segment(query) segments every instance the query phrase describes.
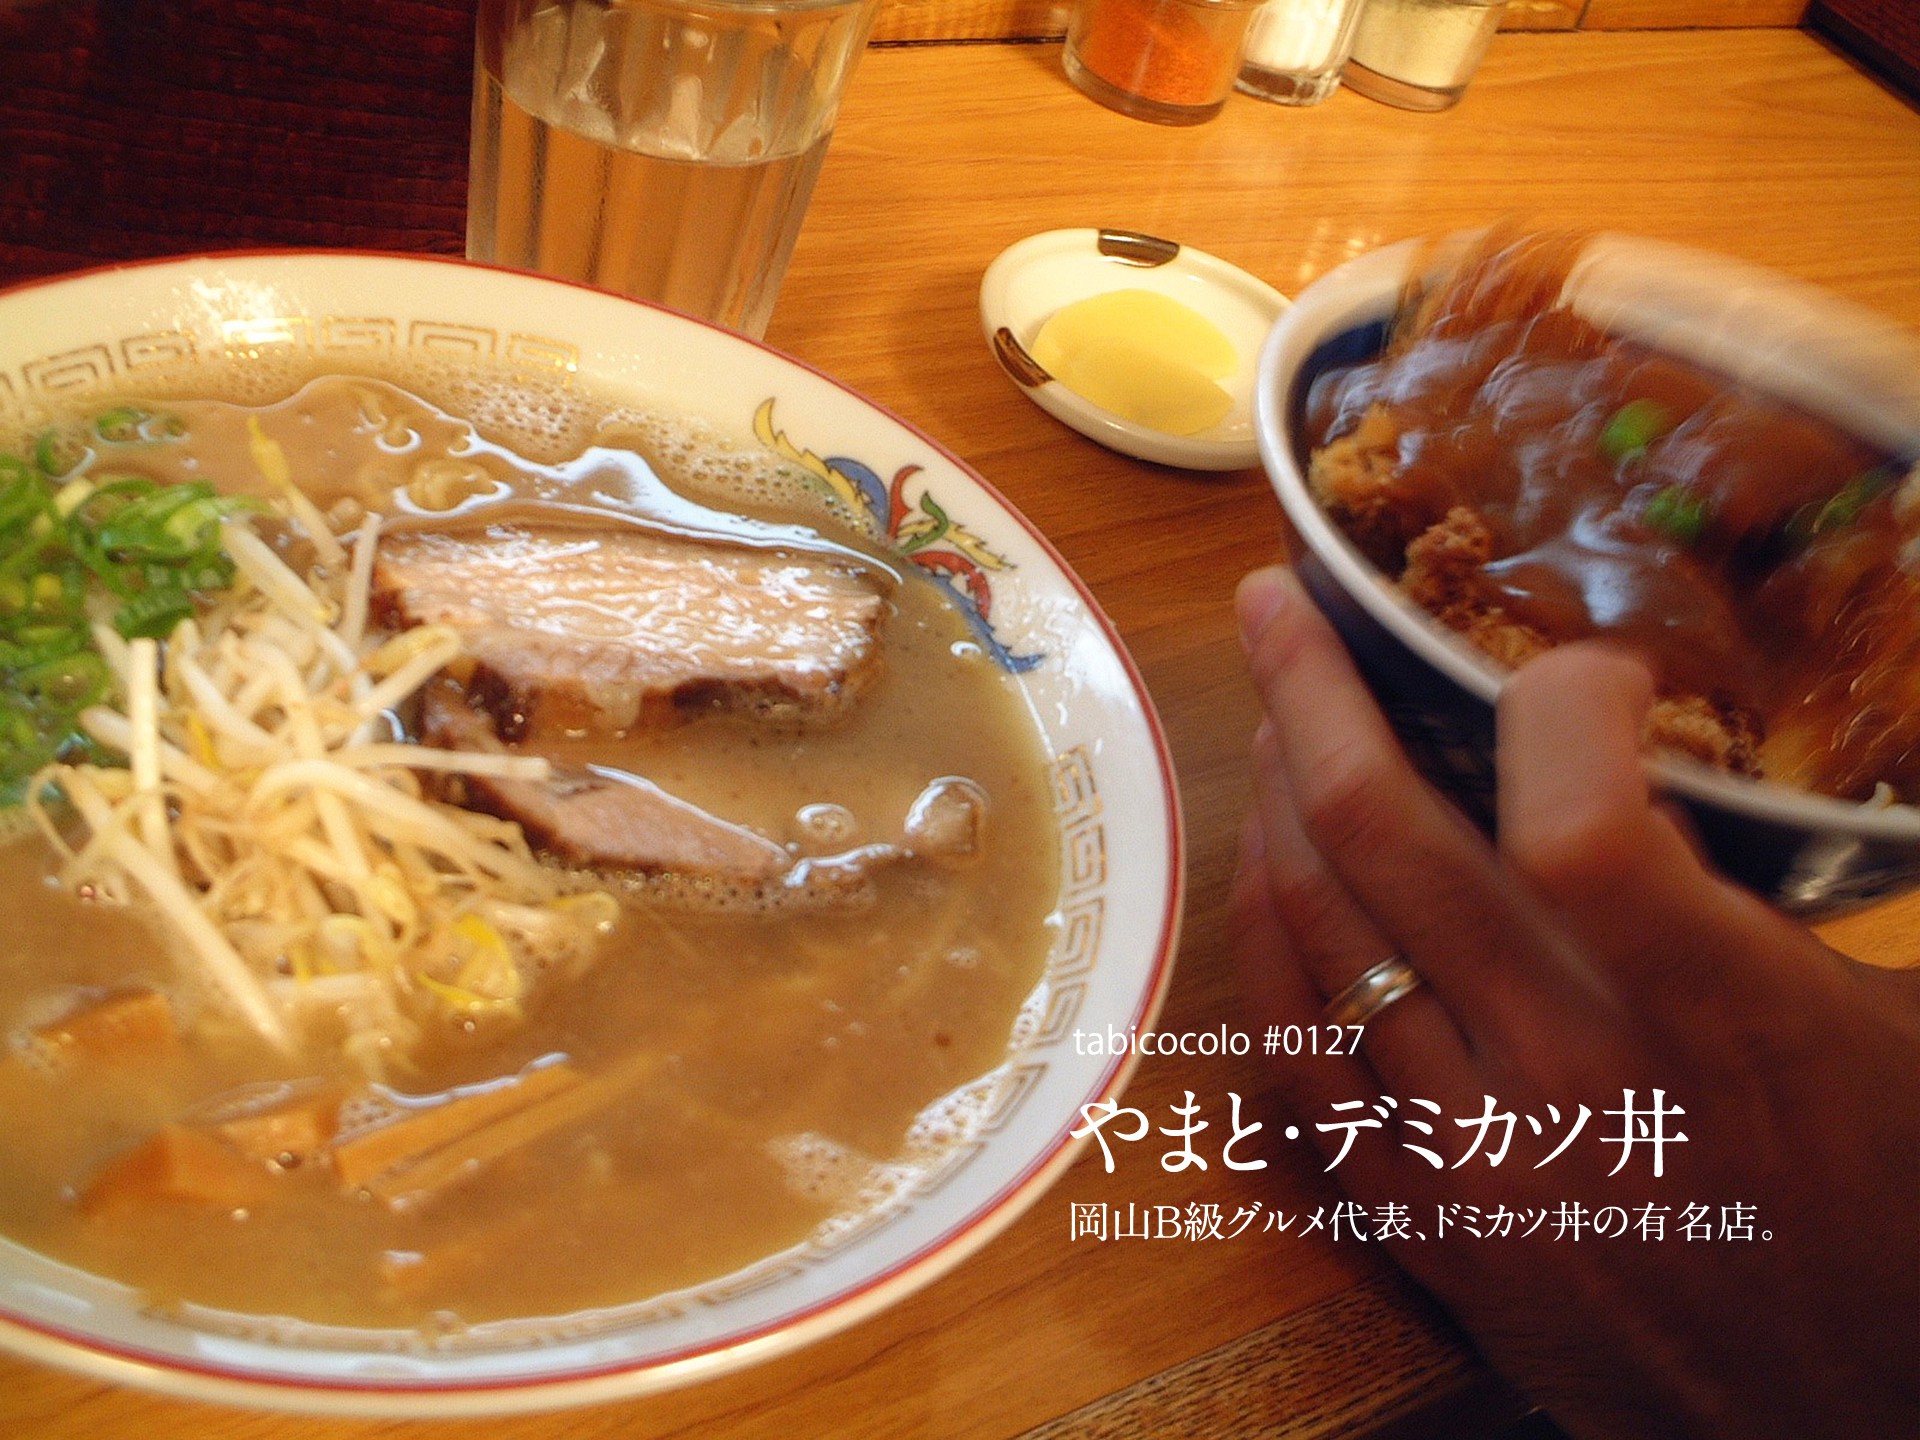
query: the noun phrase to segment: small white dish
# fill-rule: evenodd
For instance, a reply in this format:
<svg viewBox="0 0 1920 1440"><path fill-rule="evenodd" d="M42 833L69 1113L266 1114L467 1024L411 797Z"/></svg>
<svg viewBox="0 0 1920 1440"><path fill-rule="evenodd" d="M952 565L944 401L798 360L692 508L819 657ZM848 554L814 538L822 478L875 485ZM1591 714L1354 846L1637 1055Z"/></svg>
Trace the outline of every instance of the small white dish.
<svg viewBox="0 0 1920 1440"><path fill-rule="evenodd" d="M981 313L984 333L996 359L1023 394L1048 413L1096 442L1136 458L1195 471L1251 468L1260 462L1253 415L1255 365L1265 337L1288 304L1286 297L1248 272L1192 247L1132 231L1078 228L1043 232L1011 245L987 268L981 287ZM1215 324L1232 344L1241 364L1222 384L1232 398L1232 407L1218 424L1186 437L1158 431L1115 415L1067 388L1033 359L1030 348L1047 319L1066 305L1121 288L1151 290L1184 304Z"/></svg>

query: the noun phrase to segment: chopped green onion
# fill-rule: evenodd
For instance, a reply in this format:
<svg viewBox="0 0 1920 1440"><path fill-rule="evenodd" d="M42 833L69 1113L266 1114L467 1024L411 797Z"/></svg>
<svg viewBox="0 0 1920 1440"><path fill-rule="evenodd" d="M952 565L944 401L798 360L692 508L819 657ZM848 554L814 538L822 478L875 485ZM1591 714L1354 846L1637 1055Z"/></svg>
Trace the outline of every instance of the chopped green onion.
<svg viewBox="0 0 1920 1440"><path fill-rule="evenodd" d="M1811 522L1810 533L1815 537L1852 525L1873 501L1894 488L1900 478L1891 467L1882 464L1856 476L1817 512Z"/></svg>
<svg viewBox="0 0 1920 1440"><path fill-rule="evenodd" d="M156 489L121 507L97 533L99 547L117 560L178 560L218 549L218 526L223 513L232 506L220 499L206 482L189 482Z"/></svg>
<svg viewBox="0 0 1920 1440"><path fill-rule="evenodd" d="M123 406L106 411L95 417L92 430L103 441L115 444L135 443L178 438L184 434L184 425L178 416L164 412L156 413L137 406Z"/></svg>
<svg viewBox="0 0 1920 1440"><path fill-rule="evenodd" d="M88 448L72 435L55 429L50 429L40 434L35 451L35 464L42 473L57 478L66 476L81 467L90 456Z"/></svg>
<svg viewBox="0 0 1920 1440"><path fill-rule="evenodd" d="M1784 539L1795 549L1804 549L1818 538L1848 527L1856 522L1872 502L1896 488L1902 476L1893 466L1882 464L1857 475L1826 501L1803 505L1790 516L1783 528Z"/></svg>
<svg viewBox="0 0 1920 1440"><path fill-rule="evenodd" d="M1600 451L1610 460L1617 463L1642 455L1650 444L1671 429L1671 418L1666 408L1657 401L1643 398L1629 401L1609 419L1599 438Z"/></svg>
<svg viewBox="0 0 1920 1440"><path fill-rule="evenodd" d="M109 677L106 665L97 652L83 651L61 656L21 670L13 678L13 683L23 695L32 700L76 712L96 702L106 693Z"/></svg>
<svg viewBox="0 0 1920 1440"><path fill-rule="evenodd" d="M165 639L179 623L193 613L193 598L184 587L154 585L134 597L118 610L113 619L114 628L126 639L144 638Z"/></svg>
<svg viewBox="0 0 1920 1440"><path fill-rule="evenodd" d="M0 456L0 539L12 540L14 532L45 511L48 496L37 472L25 463L11 456Z"/></svg>
<svg viewBox="0 0 1920 1440"><path fill-rule="evenodd" d="M43 432L30 459L0 454L0 805L18 803L31 776L49 761L89 749L77 715L106 694L111 676L93 641L94 599L111 597L110 622L124 638L164 638L194 610L196 595L232 584L233 566L222 545L222 524L229 516L265 509L258 501L220 496L205 481L167 485L127 472L93 468L97 453L65 429ZM108 446L162 440L182 434L178 417L127 405L98 415L87 432Z"/></svg>
<svg viewBox="0 0 1920 1440"><path fill-rule="evenodd" d="M1684 486L1670 485L1661 490L1649 501L1640 518L1648 528L1682 545L1691 545L1697 542L1705 530L1709 513L1707 502Z"/></svg>

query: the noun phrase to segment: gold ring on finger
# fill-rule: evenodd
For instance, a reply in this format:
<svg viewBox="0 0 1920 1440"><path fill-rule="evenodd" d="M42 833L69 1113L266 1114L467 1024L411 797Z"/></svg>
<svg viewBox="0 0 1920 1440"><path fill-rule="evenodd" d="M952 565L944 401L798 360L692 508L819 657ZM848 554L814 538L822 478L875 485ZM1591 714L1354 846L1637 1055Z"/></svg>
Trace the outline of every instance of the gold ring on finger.
<svg viewBox="0 0 1920 1440"><path fill-rule="evenodd" d="M1323 1012L1323 1021L1330 1025L1344 1027L1364 1024L1397 1001L1421 987L1423 979L1403 958L1395 954L1367 969L1350 984L1330 999Z"/></svg>

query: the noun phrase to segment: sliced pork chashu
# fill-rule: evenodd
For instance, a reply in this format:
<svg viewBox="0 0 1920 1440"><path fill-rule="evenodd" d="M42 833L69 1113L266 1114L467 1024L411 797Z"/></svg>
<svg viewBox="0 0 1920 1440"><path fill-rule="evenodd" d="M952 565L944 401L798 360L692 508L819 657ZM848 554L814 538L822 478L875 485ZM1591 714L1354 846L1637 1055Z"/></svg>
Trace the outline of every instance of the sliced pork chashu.
<svg viewBox="0 0 1920 1440"><path fill-rule="evenodd" d="M799 856L755 829L717 816L630 772L554 762L550 776L542 782L470 775L457 780L457 802L520 824L532 846L568 864L607 873L716 881L733 888L779 892L801 901L839 903L857 899L877 868L921 860L946 869L970 865L980 856L986 799L973 781L951 776L937 778L923 789L906 814L899 843L868 843L834 854ZM487 753L528 753L500 742L491 719L455 682L441 678L424 691L418 722L419 740L433 746Z"/></svg>
<svg viewBox="0 0 1920 1440"><path fill-rule="evenodd" d="M571 865L646 875L679 874L755 886L785 875L795 862L785 848L750 828L724 820L634 775L557 764L546 782L472 776L460 780L462 804L518 822L534 846ZM423 697L418 732L425 743L445 748L504 754L508 749L497 737L490 717L476 710L458 686L442 680L428 687Z"/></svg>
<svg viewBox="0 0 1920 1440"><path fill-rule="evenodd" d="M850 702L878 666L891 576L850 556L735 545L640 530L496 525L484 529L399 532L383 537L374 576L375 614L395 628L432 623L460 630L475 668L467 688L493 715L499 736L511 741L557 735L618 735L710 710L788 710L808 715L829 715Z"/></svg>

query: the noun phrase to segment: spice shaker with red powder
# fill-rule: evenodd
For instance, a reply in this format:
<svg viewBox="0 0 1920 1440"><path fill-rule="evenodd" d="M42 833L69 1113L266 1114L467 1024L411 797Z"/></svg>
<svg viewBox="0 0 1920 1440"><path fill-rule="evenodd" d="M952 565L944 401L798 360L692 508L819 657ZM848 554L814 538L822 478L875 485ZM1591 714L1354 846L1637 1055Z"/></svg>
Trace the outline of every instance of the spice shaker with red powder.
<svg viewBox="0 0 1920 1440"><path fill-rule="evenodd" d="M1063 63L1068 77L1079 90L1108 107L1135 118L1174 125L1201 123L1217 115L1233 87L1248 26L1261 0L1079 0L1067 31Z"/></svg>

